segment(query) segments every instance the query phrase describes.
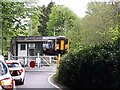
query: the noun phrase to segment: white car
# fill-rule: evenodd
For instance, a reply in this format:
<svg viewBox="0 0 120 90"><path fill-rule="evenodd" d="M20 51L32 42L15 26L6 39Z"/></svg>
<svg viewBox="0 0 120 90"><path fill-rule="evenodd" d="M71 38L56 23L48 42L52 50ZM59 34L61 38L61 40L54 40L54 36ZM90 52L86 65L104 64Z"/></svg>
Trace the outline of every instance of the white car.
<svg viewBox="0 0 120 90"><path fill-rule="evenodd" d="M15 82L11 75L10 74L9 70L4 60L4 58L1 54L0 57L0 90L5 90L3 89L8 90L12 90L16 88L15 86Z"/></svg>
<svg viewBox="0 0 120 90"><path fill-rule="evenodd" d="M15 81L17 84L17 82L21 84L22 86L24 84L25 74L25 69L23 68L18 60L6 60L6 62L10 71L11 75Z"/></svg>

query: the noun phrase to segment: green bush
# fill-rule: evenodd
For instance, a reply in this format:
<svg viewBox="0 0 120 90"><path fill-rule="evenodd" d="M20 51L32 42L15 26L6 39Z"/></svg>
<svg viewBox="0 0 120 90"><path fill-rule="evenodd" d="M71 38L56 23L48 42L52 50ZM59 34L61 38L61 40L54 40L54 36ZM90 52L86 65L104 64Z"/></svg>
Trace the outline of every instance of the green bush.
<svg viewBox="0 0 120 90"><path fill-rule="evenodd" d="M62 60L61 61L58 73L57 79L64 84L70 87L71 88L119 88L120 86L120 39L119 39L112 43L106 43L99 45L93 46L95 47L90 47L80 51L77 53L68 53L66 57Z"/></svg>

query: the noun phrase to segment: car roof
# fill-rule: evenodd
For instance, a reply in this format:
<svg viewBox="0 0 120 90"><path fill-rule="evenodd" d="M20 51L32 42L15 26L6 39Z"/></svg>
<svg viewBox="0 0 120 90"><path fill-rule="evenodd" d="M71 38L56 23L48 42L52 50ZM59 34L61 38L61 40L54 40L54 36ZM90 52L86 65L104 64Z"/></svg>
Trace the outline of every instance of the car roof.
<svg viewBox="0 0 120 90"><path fill-rule="evenodd" d="M17 60L6 60L6 63L19 63L19 61Z"/></svg>

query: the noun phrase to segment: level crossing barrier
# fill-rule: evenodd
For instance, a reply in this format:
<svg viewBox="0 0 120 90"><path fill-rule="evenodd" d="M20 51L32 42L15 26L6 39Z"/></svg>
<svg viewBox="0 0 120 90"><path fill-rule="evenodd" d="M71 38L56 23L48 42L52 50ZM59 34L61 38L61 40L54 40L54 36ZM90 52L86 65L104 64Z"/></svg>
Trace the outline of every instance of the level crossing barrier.
<svg viewBox="0 0 120 90"><path fill-rule="evenodd" d="M12 59L17 60L19 60L22 65L28 72L29 70L33 71L31 70L36 71L34 70L43 71L53 71L51 70L56 71L58 61L58 57L56 56L12 56ZM36 67L30 67L30 63L33 62L34 60L35 66Z"/></svg>

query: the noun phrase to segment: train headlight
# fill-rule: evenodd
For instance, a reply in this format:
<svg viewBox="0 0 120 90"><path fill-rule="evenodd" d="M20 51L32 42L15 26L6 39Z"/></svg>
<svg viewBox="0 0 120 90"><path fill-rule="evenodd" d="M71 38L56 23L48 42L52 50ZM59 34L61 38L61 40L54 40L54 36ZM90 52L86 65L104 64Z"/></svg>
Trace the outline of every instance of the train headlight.
<svg viewBox="0 0 120 90"><path fill-rule="evenodd" d="M59 49L59 47L56 47L56 49Z"/></svg>

